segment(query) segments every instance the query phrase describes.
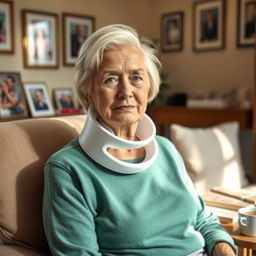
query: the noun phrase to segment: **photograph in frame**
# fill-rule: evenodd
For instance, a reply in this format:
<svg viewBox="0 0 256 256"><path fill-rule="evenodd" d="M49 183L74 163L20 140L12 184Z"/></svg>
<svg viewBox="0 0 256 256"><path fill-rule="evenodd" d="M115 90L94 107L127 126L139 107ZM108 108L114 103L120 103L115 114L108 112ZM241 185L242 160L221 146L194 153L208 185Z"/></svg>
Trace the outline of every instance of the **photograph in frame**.
<svg viewBox="0 0 256 256"><path fill-rule="evenodd" d="M219 50L224 49L225 39L225 0L208 0L206 1L198 1L194 2L193 11L193 20L194 18L193 27L193 47L194 51L200 51Z"/></svg>
<svg viewBox="0 0 256 256"><path fill-rule="evenodd" d="M62 32L63 36L63 65L66 66L74 66L79 50L84 41L94 32L95 26L95 21L94 17L75 14L66 13L62 13L62 24L63 28Z"/></svg>
<svg viewBox="0 0 256 256"><path fill-rule="evenodd" d="M54 110L47 91L45 83L39 82L25 82L23 83L26 96L31 114L32 117L35 117L50 116L54 115Z"/></svg>
<svg viewBox="0 0 256 256"><path fill-rule="evenodd" d="M256 42L256 0L237 0L237 46L240 47L254 47Z"/></svg>
<svg viewBox="0 0 256 256"><path fill-rule="evenodd" d="M14 32L13 13L13 2L11 1L6 1L0 0L0 53L13 54L14 52Z"/></svg>
<svg viewBox="0 0 256 256"><path fill-rule="evenodd" d="M57 89L53 89L54 104L57 108L59 114L80 114L81 112L81 108L78 107L75 101L73 91L71 88L55 88Z"/></svg>
<svg viewBox="0 0 256 256"><path fill-rule="evenodd" d="M71 109L75 108L74 97L73 98L73 93L72 89L65 89L57 88L59 89L54 89L54 99L56 103L56 105L58 110L67 109Z"/></svg>
<svg viewBox="0 0 256 256"><path fill-rule="evenodd" d="M0 120L22 119L28 116L28 111L27 104L23 89L20 73L16 72L0 72Z"/></svg>
<svg viewBox="0 0 256 256"><path fill-rule="evenodd" d="M161 45L162 51L181 51L183 46L183 12L172 12L174 13L170 13L162 15L161 20Z"/></svg>
<svg viewBox="0 0 256 256"><path fill-rule="evenodd" d="M22 10L22 40L23 48L24 68L58 68L58 30L58 15L53 13L40 12L28 10Z"/></svg>

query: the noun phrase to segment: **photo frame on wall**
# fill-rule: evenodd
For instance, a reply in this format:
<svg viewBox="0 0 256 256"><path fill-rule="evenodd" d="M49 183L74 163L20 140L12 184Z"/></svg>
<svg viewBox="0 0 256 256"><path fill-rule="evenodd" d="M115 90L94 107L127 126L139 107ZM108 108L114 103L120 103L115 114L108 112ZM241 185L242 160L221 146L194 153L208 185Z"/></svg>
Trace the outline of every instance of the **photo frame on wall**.
<svg viewBox="0 0 256 256"><path fill-rule="evenodd" d="M23 50L24 68L57 68L59 55L58 54L58 15L53 13L41 12L29 10L22 10L22 40Z"/></svg>
<svg viewBox="0 0 256 256"><path fill-rule="evenodd" d="M94 17L68 13L62 13L62 22L63 28L62 32L63 36L63 65L66 66L73 66L75 63L78 52L83 42L94 32L95 26L95 21Z"/></svg>
<svg viewBox="0 0 256 256"><path fill-rule="evenodd" d="M27 103L26 100L22 85L21 76L19 72L0 72L0 120L4 120L19 119L27 117L28 115Z"/></svg>
<svg viewBox="0 0 256 256"><path fill-rule="evenodd" d="M219 50L224 48L225 40L225 0L207 0L205 1L198 1L194 2L193 9L193 51L200 51Z"/></svg>
<svg viewBox="0 0 256 256"><path fill-rule="evenodd" d="M172 12L174 13L170 13L162 15L161 20L161 45L162 51L166 52L170 51L181 51L183 47L183 12Z"/></svg>
<svg viewBox="0 0 256 256"><path fill-rule="evenodd" d="M11 54L15 53L14 52L14 30L13 11L13 2L11 1L4 0L0 0L0 53Z"/></svg>
<svg viewBox="0 0 256 256"><path fill-rule="evenodd" d="M24 82L23 84L28 103L29 107L32 117L36 117L49 116L54 115L54 110L47 91L45 83L39 82Z"/></svg>
<svg viewBox="0 0 256 256"><path fill-rule="evenodd" d="M255 47L256 41L256 0L237 0L237 46L240 47Z"/></svg>

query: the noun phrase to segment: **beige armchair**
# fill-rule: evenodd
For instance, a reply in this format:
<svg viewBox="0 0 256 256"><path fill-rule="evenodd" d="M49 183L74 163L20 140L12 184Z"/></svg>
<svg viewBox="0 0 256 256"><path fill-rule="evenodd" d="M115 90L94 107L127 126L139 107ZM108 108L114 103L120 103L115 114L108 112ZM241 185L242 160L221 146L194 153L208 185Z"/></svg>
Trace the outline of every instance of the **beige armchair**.
<svg viewBox="0 0 256 256"><path fill-rule="evenodd" d="M50 155L62 147L79 134L85 122L86 116L81 115L77 116L69 116L54 118L43 118L4 122L0 123L0 241L0 256L29 256L50 255L49 250L43 229L42 220L43 171L45 163Z"/></svg>

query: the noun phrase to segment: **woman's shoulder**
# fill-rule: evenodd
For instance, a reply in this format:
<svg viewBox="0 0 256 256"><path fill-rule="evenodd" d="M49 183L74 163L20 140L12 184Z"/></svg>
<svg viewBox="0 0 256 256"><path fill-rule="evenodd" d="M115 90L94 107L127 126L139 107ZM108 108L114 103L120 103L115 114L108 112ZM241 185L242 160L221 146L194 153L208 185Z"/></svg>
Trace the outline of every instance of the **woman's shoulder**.
<svg viewBox="0 0 256 256"><path fill-rule="evenodd" d="M70 142L60 149L51 155L48 160L46 164L51 163L58 163L62 164L62 163L66 162L76 156L76 155L81 153L81 149L79 144L78 142L78 138L74 138L74 139L70 141Z"/></svg>
<svg viewBox="0 0 256 256"><path fill-rule="evenodd" d="M171 140L166 137L161 136L157 135L156 138L156 140L158 144L160 147L161 148L167 149L172 151L175 150L176 150L174 145L171 141Z"/></svg>
<svg viewBox="0 0 256 256"><path fill-rule="evenodd" d="M175 162L180 165L180 164L183 165L183 161L181 156L179 152L175 146L171 141L171 140L165 137L161 136L156 136L156 140L159 148L160 154L161 155L173 160Z"/></svg>

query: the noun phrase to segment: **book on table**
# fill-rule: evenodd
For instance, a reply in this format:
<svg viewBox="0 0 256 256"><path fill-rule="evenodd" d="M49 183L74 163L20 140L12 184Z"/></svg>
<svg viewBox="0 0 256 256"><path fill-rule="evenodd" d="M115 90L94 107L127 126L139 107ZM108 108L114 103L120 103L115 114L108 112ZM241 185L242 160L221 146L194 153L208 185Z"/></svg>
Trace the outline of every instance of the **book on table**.
<svg viewBox="0 0 256 256"><path fill-rule="evenodd" d="M220 187L214 187L210 190L213 192L224 195L244 201L255 205L256 203L256 193L249 191L245 189L235 190L228 189Z"/></svg>
<svg viewBox="0 0 256 256"><path fill-rule="evenodd" d="M235 190L227 189L219 187L214 187L209 191L205 192L202 196L208 208L217 216L218 216L221 222L238 222L238 209L255 205L256 203L256 193L242 189L240 190Z"/></svg>
<svg viewBox="0 0 256 256"><path fill-rule="evenodd" d="M217 216L220 222L225 223L237 223L238 221L238 211L234 210L231 210L217 207L211 206L206 206L207 208Z"/></svg>
<svg viewBox="0 0 256 256"><path fill-rule="evenodd" d="M211 206L227 209L232 210L237 210L243 207L249 206L250 204L250 203L228 196L217 193L210 191L206 191L202 196L206 204L206 205Z"/></svg>

